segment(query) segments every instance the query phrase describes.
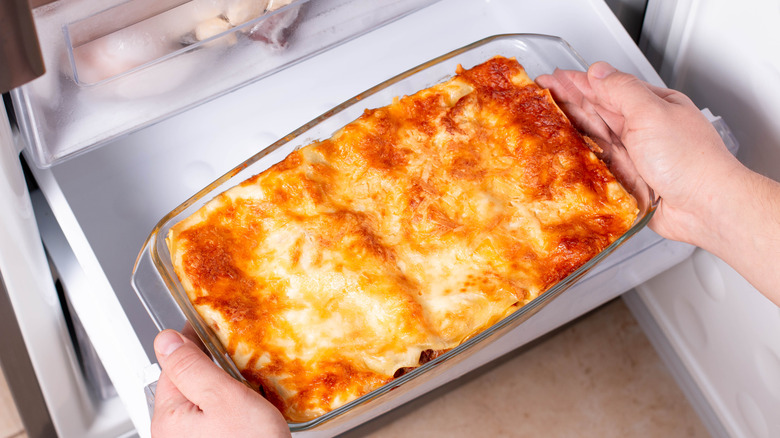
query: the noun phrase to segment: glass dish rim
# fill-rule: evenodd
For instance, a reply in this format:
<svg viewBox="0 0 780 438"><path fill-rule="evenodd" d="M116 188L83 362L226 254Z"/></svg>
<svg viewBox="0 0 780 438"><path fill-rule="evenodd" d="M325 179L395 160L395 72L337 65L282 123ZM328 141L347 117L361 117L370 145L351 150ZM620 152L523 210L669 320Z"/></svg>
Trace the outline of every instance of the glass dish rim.
<svg viewBox="0 0 780 438"><path fill-rule="evenodd" d="M585 71L589 65L567 41L560 37L534 33L505 33L486 37L432 59L392 77L341 103L293 131L252 156L203 188L168 213L156 224L146 241L133 269L134 278L140 260L147 248L153 264L169 292L202 341L222 368L234 378L249 385L233 362L224 348L185 295L181 296L177 288L178 278L165 267L157 245L166 238L160 233L176 216L209 194L217 195L216 189L242 171L334 115L364 99L434 65L441 63L469 51L497 40L515 40L532 39L545 40L562 45ZM658 205L659 199L648 186L651 194L649 204L645 206L644 213L636 219L632 227L607 247L566 277L532 300L501 320L449 351L401 376L362 396L306 422L289 422L289 428L294 432L308 430L338 417L357 407L375 399L415 379L440 364L456 357L519 320L519 324L529 318L556 297L575 283L614 251L648 224Z"/></svg>

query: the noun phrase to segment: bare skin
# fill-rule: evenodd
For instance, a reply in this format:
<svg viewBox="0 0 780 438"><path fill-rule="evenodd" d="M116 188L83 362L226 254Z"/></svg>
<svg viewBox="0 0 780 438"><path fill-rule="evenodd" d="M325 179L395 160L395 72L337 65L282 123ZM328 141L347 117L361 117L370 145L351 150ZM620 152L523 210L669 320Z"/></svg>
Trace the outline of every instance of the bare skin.
<svg viewBox="0 0 780 438"><path fill-rule="evenodd" d="M154 347L162 372L157 385L152 425L152 437L291 437L290 432L286 422L278 410L260 395L231 377L210 360L197 345L174 330L165 330L156 337Z"/></svg>

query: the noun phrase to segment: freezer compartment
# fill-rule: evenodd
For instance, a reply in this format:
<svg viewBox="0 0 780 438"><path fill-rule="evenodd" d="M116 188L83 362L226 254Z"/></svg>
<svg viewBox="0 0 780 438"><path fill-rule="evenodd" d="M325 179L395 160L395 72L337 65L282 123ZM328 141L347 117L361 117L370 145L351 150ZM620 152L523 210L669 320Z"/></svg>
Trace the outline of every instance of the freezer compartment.
<svg viewBox="0 0 780 438"><path fill-rule="evenodd" d="M120 4L80 20L68 24L63 27L68 58L75 82L80 85L98 85L196 50L226 50L245 38L275 49L284 49L303 17L303 9L308 0L277 0L272 2L260 0L225 0L221 1L185 0L137 0Z"/></svg>
<svg viewBox="0 0 780 438"><path fill-rule="evenodd" d="M34 13L47 73L40 78L14 90L12 94L21 132L30 148L30 157L38 167L48 167L100 146L111 140L273 73L430 4L437 0L386 0L367 2L355 0L267 0L137 0L104 4L87 0L59 1L37 9Z"/></svg>

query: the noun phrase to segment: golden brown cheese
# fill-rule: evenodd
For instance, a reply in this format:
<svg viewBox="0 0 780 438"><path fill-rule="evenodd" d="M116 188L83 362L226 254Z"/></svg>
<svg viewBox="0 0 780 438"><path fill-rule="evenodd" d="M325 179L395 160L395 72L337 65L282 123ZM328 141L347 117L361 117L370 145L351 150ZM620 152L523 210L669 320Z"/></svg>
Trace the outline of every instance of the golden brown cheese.
<svg viewBox="0 0 780 438"><path fill-rule="evenodd" d="M307 421L355 399L475 335L539 295L609 245L633 225L637 212L636 201L623 189L552 100L549 92L538 87L515 60L497 57L469 70L458 69L456 78L397 100L385 107L366 110L362 116L327 139L298 150L277 165L223 193L173 228L167 238L175 269L195 308L214 330L248 381L260 388L291 422Z"/></svg>

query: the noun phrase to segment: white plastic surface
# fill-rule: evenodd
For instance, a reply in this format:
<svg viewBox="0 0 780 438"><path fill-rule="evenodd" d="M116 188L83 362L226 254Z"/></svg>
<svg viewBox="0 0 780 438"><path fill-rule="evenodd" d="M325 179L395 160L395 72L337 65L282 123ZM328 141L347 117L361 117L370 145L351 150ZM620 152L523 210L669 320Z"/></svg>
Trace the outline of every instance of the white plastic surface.
<svg viewBox="0 0 780 438"><path fill-rule="evenodd" d="M32 207L4 108L0 104L0 213L0 270L43 396L48 406L53 407L49 413L56 431L60 436L94 438L116 435L116 424L106 424L105 419L115 419L116 415L107 411L118 409L121 423L122 406L117 402L95 407L90 401L85 383L79 370L66 325L41 242Z"/></svg>
<svg viewBox="0 0 780 438"><path fill-rule="evenodd" d="M344 100L400 72L456 48L493 34L519 32L553 34L566 39L589 62L603 59L659 85L661 80L603 2L575 0L526 1L506 0L445 0L269 77L49 169L34 169L35 175L78 260L94 288L91 293L102 313L90 316L92 305L75 306L142 437L148 433L148 412L144 394L152 339L156 332L128 281L135 258L150 230L161 217L199 189L253 153ZM524 325L522 332L510 334L449 374L440 377L437 386L511 350L584 313L688 257L692 247L667 241L647 230L639 234L583 282L566 293ZM107 343L106 320L128 320L136 336L130 353ZM419 388L417 395L432 389L434 385ZM128 336L124 326L121 336Z"/></svg>
<svg viewBox="0 0 780 438"><path fill-rule="evenodd" d="M112 437L133 431L134 427L121 399L117 396L113 385L106 381L108 377L105 372L95 376L94 367L102 366L102 362L92 347L92 340L78 336L87 334L82 324L77 332L78 342L89 342L86 352L81 344L80 361L73 357L73 368L81 371L76 374L75 382L80 386L86 386L90 404L93 408L87 424L89 428L77 433L86 438ZM89 291L92 286L75 259L73 253L40 192L36 191L30 195L42 240L50 260L68 296L76 295L82 313L85 313L84 307L85 291ZM72 424L68 418L57 418L58 423ZM70 310L72 317L75 311L71 304ZM56 367L53 363L47 363L46 367ZM93 372L88 371L91 362Z"/></svg>
<svg viewBox="0 0 780 438"><path fill-rule="evenodd" d="M755 290L739 275L718 258L702 250L697 250L693 257L637 288L640 297L660 327L724 427L730 436L764 438L780 436L780 341L780 309Z"/></svg>

